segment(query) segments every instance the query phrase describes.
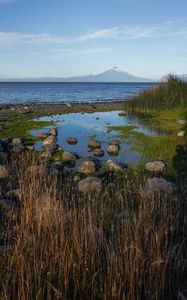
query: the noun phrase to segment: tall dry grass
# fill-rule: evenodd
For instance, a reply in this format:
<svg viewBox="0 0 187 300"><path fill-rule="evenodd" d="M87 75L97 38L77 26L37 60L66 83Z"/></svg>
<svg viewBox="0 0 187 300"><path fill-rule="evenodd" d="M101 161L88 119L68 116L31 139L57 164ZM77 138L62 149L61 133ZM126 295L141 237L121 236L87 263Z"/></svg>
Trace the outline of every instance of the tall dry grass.
<svg viewBox="0 0 187 300"><path fill-rule="evenodd" d="M28 165L22 162L17 169L13 167L21 192L16 220L12 223L11 218L4 241L7 251L0 253L1 270L0 295L2 300L17 299L23 300L84 299L177 299L178 295L183 293L181 285L185 279L186 231L184 204L179 194L153 199L145 199L138 194L132 193L132 187L136 186L141 192L145 179L136 174L131 177L116 179L115 187L105 188L100 196L89 195L83 198L77 191L76 187L71 178L57 175L39 175L33 172L29 174L25 171ZM15 218L16 211L11 213Z"/></svg>

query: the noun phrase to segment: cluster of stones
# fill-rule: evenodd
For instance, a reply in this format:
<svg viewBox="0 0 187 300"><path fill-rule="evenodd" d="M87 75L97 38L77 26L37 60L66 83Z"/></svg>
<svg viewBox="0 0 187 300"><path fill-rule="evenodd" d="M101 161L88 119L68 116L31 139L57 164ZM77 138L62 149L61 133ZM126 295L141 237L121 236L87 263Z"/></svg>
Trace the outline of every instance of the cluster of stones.
<svg viewBox="0 0 187 300"><path fill-rule="evenodd" d="M104 151L105 150L101 149L101 142L95 139L91 139L88 144L88 151L91 152L93 151L94 156L99 157L100 157L104 156ZM120 148L120 142L116 140L112 141L108 142L107 153L112 156L117 156L119 152Z"/></svg>
<svg viewBox="0 0 187 300"><path fill-rule="evenodd" d="M52 167L46 167L46 164L38 166L30 166L26 172L27 175L32 174L43 176L47 175L50 172L57 172L65 167L66 163L71 164L75 167L76 174L74 177L74 181L77 185L78 191L85 195L96 193L100 193L103 189L103 180L95 176L101 167L101 162L95 157L101 157L104 155L104 151L101 147L101 142L95 139L91 139L88 144L89 151L93 152L93 157L86 157L82 158L77 162L77 157L72 153L59 148L57 143L58 131L56 128L51 128L48 133L41 133L36 136L43 139L43 149L42 158L48 160L58 148L61 154L61 161L54 163ZM0 141L0 180L7 178L9 175L9 171L6 166L11 154L20 153L26 149L33 150L23 144L22 138L15 138L10 140L5 139ZM155 177L148 179L143 190L143 196L148 197L148 198L162 193L170 193L175 191L175 186L170 182L162 178L155 176ZM164 161L159 160L157 161L148 162L145 166L145 171L152 174L165 173L167 166ZM124 172L124 168L118 163L110 159L103 165L108 171L113 173ZM120 143L118 140L108 141L107 153L111 155L118 155L120 148ZM69 145L76 145L78 142L77 138L73 137L70 137L65 140ZM15 190L16 191L9 191L9 198L11 195L18 196L20 191Z"/></svg>

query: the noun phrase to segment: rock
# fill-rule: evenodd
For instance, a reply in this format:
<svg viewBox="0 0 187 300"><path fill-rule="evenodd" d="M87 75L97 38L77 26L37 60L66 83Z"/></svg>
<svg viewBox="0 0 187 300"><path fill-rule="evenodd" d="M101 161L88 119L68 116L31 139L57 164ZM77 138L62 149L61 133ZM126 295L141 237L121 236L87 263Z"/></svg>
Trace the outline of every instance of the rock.
<svg viewBox="0 0 187 300"><path fill-rule="evenodd" d="M68 162L74 164L76 161L76 157L73 153L66 151L65 150L62 154L62 158L64 162Z"/></svg>
<svg viewBox="0 0 187 300"><path fill-rule="evenodd" d="M37 136L35 137L39 138L44 139L48 137L48 133L39 133L35 135Z"/></svg>
<svg viewBox="0 0 187 300"><path fill-rule="evenodd" d="M111 142L110 140L108 144L110 145L114 145L118 147L120 147L120 141L116 140L112 140Z"/></svg>
<svg viewBox="0 0 187 300"><path fill-rule="evenodd" d="M155 173L160 172L164 172L166 170L166 166L167 166L165 162L160 160L156 161L154 161L146 163L145 168L145 170L151 172Z"/></svg>
<svg viewBox="0 0 187 300"><path fill-rule="evenodd" d="M46 167L44 166L37 166L33 165L35 166L31 166L27 168L26 173L30 175L38 175L42 176L47 175L48 171Z"/></svg>
<svg viewBox="0 0 187 300"><path fill-rule="evenodd" d="M22 144L17 144L16 146L16 143L13 147L12 151L15 153L20 153L25 150L25 146Z"/></svg>
<svg viewBox="0 0 187 300"><path fill-rule="evenodd" d="M127 114L127 113L123 111L118 114L120 116L126 116Z"/></svg>
<svg viewBox="0 0 187 300"><path fill-rule="evenodd" d="M79 175L75 175L73 179L74 182L79 182L81 178L80 177Z"/></svg>
<svg viewBox="0 0 187 300"><path fill-rule="evenodd" d="M108 154L113 155L117 155L119 152L119 147L115 145L109 145L107 148L107 150Z"/></svg>
<svg viewBox="0 0 187 300"><path fill-rule="evenodd" d="M187 124L187 120L181 119L177 120L176 119L176 123L180 125L186 125Z"/></svg>
<svg viewBox="0 0 187 300"><path fill-rule="evenodd" d="M7 192L6 197L12 200L14 200L19 199L21 194L19 189L14 189L16 190L11 190Z"/></svg>
<svg viewBox="0 0 187 300"><path fill-rule="evenodd" d="M80 181L79 181L78 185L79 191L83 193L84 195L92 193L94 193L94 192L99 194L102 191L103 187L102 182L99 178L95 177L89 177L85 179L84 179Z"/></svg>
<svg viewBox="0 0 187 300"><path fill-rule="evenodd" d="M44 138L43 143L44 147L46 145L56 144L56 137L52 135L48 136L45 140Z"/></svg>
<svg viewBox="0 0 187 300"><path fill-rule="evenodd" d="M77 172L85 174L90 174L94 173L98 170L100 165L98 161L93 158L82 158L79 163L77 168Z"/></svg>
<svg viewBox="0 0 187 300"><path fill-rule="evenodd" d="M8 177L8 171L6 167L2 165L0 165L0 179L4 179L4 178Z"/></svg>
<svg viewBox="0 0 187 300"><path fill-rule="evenodd" d="M78 143L78 139L74 137L68 137L66 140L68 144L75 145Z"/></svg>
<svg viewBox="0 0 187 300"><path fill-rule="evenodd" d="M12 151L15 153L20 153L25 150L25 145L24 147L22 138L18 137L19 138L13 138L12 141L12 147L13 145Z"/></svg>
<svg viewBox="0 0 187 300"><path fill-rule="evenodd" d="M26 145L25 148L26 150L33 151L34 150L34 146L30 145Z"/></svg>
<svg viewBox="0 0 187 300"><path fill-rule="evenodd" d="M51 128L49 131L49 135L56 137L58 136L58 130L55 128Z"/></svg>
<svg viewBox="0 0 187 300"><path fill-rule="evenodd" d="M124 171L120 164L119 164L116 162L112 160L108 160L106 163L106 166L109 171L114 172L122 172Z"/></svg>
<svg viewBox="0 0 187 300"><path fill-rule="evenodd" d="M143 195L147 198L149 198L157 196L164 194L172 194L176 189L175 185L170 182L169 182L162 178L155 178L148 179L146 183L143 191Z"/></svg>
<svg viewBox="0 0 187 300"><path fill-rule="evenodd" d="M99 148L101 148L101 142L95 139L91 139L88 144L88 147L92 149Z"/></svg>
<svg viewBox="0 0 187 300"><path fill-rule="evenodd" d="M18 137L19 138L13 138L12 141L13 146L18 144L22 144L23 142L22 138Z"/></svg>
<svg viewBox="0 0 187 300"><path fill-rule="evenodd" d="M181 131L176 135L179 137L184 137L185 135L185 131Z"/></svg>
<svg viewBox="0 0 187 300"><path fill-rule="evenodd" d="M104 150L100 149L94 149L94 156L99 157L105 156L104 155Z"/></svg>
<svg viewBox="0 0 187 300"><path fill-rule="evenodd" d="M54 143L52 144L50 144L44 145L44 150L47 152L51 152L51 153L56 150L58 149L58 144Z"/></svg>

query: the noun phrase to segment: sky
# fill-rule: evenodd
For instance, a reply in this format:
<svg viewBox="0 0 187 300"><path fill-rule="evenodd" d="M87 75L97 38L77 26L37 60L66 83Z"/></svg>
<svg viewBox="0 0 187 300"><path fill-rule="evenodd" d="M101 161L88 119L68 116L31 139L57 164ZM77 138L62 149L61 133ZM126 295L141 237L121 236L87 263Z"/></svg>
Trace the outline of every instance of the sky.
<svg viewBox="0 0 187 300"><path fill-rule="evenodd" d="M60 0L0 0L0 78L51 77L66 77L100 73L115 66L129 73L146 78L159 78L169 73L187 74L187 0Z"/></svg>

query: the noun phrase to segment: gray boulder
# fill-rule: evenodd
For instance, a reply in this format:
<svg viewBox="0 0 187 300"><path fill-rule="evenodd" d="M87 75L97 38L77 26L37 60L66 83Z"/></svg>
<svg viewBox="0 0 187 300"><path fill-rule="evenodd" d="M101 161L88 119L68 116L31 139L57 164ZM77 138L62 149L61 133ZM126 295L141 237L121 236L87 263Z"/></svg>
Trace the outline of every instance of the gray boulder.
<svg viewBox="0 0 187 300"><path fill-rule="evenodd" d="M116 162L112 160L108 160L106 163L106 166L109 171L114 172L123 172L123 167L122 169L121 165Z"/></svg>
<svg viewBox="0 0 187 300"><path fill-rule="evenodd" d="M170 182L165 180L166 179L160 178L156 178L156 177L154 178L148 179L146 183L143 191L143 195L147 198L149 198L165 194L165 195L172 194L176 189L175 185Z"/></svg>
<svg viewBox="0 0 187 300"><path fill-rule="evenodd" d="M23 142L22 138L18 137L19 138L14 138L12 139L12 143L13 145L22 144Z"/></svg>
<svg viewBox="0 0 187 300"><path fill-rule="evenodd" d="M73 153L66 151L65 150L62 154L62 158L64 162L68 162L74 164L76 161L76 157Z"/></svg>
<svg viewBox="0 0 187 300"><path fill-rule="evenodd" d="M94 193L98 193L98 194L102 191L103 187L102 182L99 178L95 177L89 177L85 179L84 179L80 181L79 180L78 187L79 191L83 193L84 195Z"/></svg>
<svg viewBox="0 0 187 300"><path fill-rule="evenodd" d="M52 135L48 136L45 140L44 138L43 143L44 147L46 145L56 144L56 137Z"/></svg>
<svg viewBox="0 0 187 300"><path fill-rule="evenodd" d="M91 174L96 172L99 168L100 167L99 163L96 159L92 158L82 158L79 163L77 167L77 172L85 174Z"/></svg>
<svg viewBox="0 0 187 300"><path fill-rule="evenodd" d="M107 148L107 150L108 154L113 155L117 155L119 152L119 147L115 145L109 145Z"/></svg>
<svg viewBox="0 0 187 300"><path fill-rule="evenodd" d="M161 160L156 160L158 161L154 161L146 163L145 168L145 170L151 172L155 173L162 172L166 170L166 166L167 166L165 162Z"/></svg>

